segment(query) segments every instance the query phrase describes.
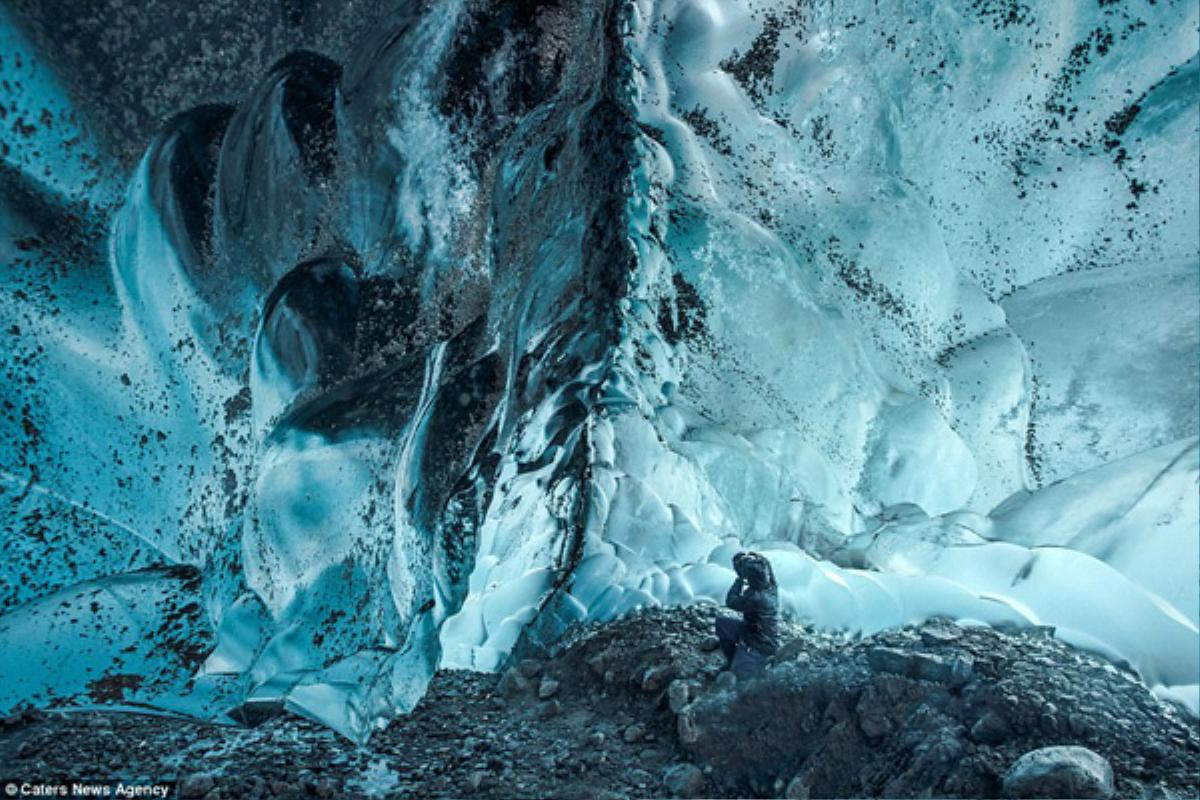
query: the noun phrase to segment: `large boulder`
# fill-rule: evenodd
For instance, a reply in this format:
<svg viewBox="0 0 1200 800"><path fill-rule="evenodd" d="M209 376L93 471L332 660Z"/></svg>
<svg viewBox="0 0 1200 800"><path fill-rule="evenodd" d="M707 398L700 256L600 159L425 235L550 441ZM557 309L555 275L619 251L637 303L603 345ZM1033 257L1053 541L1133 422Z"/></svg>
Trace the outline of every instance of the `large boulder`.
<svg viewBox="0 0 1200 800"><path fill-rule="evenodd" d="M873 647L867 654L868 662L876 671L893 674L955 686L961 686L971 678L974 670L974 662L969 656L955 655L949 657L917 651L907 651L892 647Z"/></svg>
<svg viewBox="0 0 1200 800"><path fill-rule="evenodd" d="M1108 760L1087 748L1076 746L1050 746L1026 753L1014 763L1004 778L1003 789L1006 798L1110 798L1114 790L1112 767Z"/></svg>

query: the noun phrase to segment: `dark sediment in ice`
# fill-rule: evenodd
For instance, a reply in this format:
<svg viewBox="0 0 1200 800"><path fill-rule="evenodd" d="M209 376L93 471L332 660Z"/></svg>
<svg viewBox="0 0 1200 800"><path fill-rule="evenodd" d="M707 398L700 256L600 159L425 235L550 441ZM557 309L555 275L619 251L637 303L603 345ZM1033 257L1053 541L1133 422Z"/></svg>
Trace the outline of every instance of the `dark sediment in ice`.
<svg viewBox="0 0 1200 800"><path fill-rule="evenodd" d="M68 8L29 0L18 0L8 5L16 23L35 41L40 51L67 80L71 96L97 133L128 166L135 162L149 137L160 128L163 120L183 109L204 103L231 100L246 92L272 63L297 48L315 48L340 60L350 55L361 38L381 23L391 4L378 0L235 0L211 0L183 5L102 0Z"/></svg>

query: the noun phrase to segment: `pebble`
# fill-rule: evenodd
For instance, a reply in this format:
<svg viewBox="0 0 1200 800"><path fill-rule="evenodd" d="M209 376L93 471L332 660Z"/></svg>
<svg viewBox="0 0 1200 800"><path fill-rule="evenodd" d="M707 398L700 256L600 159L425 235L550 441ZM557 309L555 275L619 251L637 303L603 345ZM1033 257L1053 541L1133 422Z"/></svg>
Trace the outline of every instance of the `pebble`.
<svg viewBox="0 0 1200 800"><path fill-rule="evenodd" d="M681 679L675 679L668 685L667 692L669 708L674 713L678 714L687 704L691 697L691 688L687 682Z"/></svg>
<svg viewBox="0 0 1200 800"><path fill-rule="evenodd" d="M560 686L560 682L547 676L542 678L538 688L538 698L545 700L553 697L558 693Z"/></svg>
<svg viewBox="0 0 1200 800"><path fill-rule="evenodd" d="M977 742L985 744L993 745L1002 743L1010 735L1010 729L1002 715L995 711L989 710L970 728L970 737Z"/></svg>
<svg viewBox="0 0 1200 800"><path fill-rule="evenodd" d="M963 630L959 627L955 625L950 625L943 627L930 625L922 630L920 634L923 641L927 644L947 644L955 642L962 638L963 634Z"/></svg>
<svg viewBox="0 0 1200 800"><path fill-rule="evenodd" d="M529 683L517 668L510 668L505 671L497 685L497 691L506 696L513 696L523 693L528 689Z"/></svg>
<svg viewBox="0 0 1200 800"><path fill-rule="evenodd" d="M677 735L680 742L686 746L694 745L700 739L702 732L694 716L692 707L688 707L683 710L677 718Z"/></svg>
<svg viewBox="0 0 1200 800"><path fill-rule="evenodd" d="M627 781L631 784L643 789L651 783L652 779L650 774L644 770L636 768L628 770L627 777Z"/></svg>
<svg viewBox="0 0 1200 800"><path fill-rule="evenodd" d="M208 792L214 788L215 783L212 777L205 775L187 775L179 783L179 793L181 797L188 798L204 797Z"/></svg>
<svg viewBox="0 0 1200 800"><path fill-rule="evenodd" d="M284 797L291 796L296 793L295 788L287 782L282 780L274 779L269 781L269 786L272 794L278 797Z"/></svg>
<svg viewBox="0 0 1200 800"><path fill-rule="evenodd" d="M642 675L641 684L641 690L647 693L651 693L659 691L669 682L676 672L675 668L671 665L659 665L647 668Z"/></svg>
<svg viewBox="0 0 1200 800"><path fill-rule="evenodd" d="M489 787L495 784L495 778L488 772L480 770L475 770L468 776L468 784L472 790L476 790Z"/></svg>
<svg viewBox="0 0 1200 800"><path fill-rule="evenodd" d="M646 727L641 723L634 722L625 728L623 734L623 740L627 743L633 743L642 739L646 732Z"/></svg>
<svg viewBox="0 0 1200 800"><path fill-rule="evenodd" d="M788 783L783 793L784 800L809 800L810 794L810 788L807 782L802 778L797 776Z"/></svg>
<svg viewBox="0 0 1200 800"><path fill-rule="evenodd" d="M859 725L864 735L871 739L877 739L892 732L894 727L892 721L886 713L886 708L876 705L866 708L860 702L859 707Z"/></svg>
<svg viewBox="0 0 1200 800"><path fill-rule="evenodd" d="M520 662L518 669L525 678L532 679L539 676L543 669L543 662L537 659L527 658Z"/></svg>

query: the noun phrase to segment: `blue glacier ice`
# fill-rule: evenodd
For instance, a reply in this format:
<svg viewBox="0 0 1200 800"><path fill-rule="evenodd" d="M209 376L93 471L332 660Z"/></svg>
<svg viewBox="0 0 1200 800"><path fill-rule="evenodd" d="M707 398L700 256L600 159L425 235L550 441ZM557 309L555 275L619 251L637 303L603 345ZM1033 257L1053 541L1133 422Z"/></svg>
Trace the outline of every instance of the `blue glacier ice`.
<svg viewBox="0 0 1200 800"><path fill-rule="evenodd" d="M1200 712L1200 70L1195 2L799 2L795 0L438 0L398 5L342 61L310 49L288 52L241 95L177 110L128 169L95 132L60 63L43 56L12 13L0 7L0 302L5 382L0 425L0 714L19 707L138 707L225 721L246 701L280 702L361 741L386 717L412 709L438 666L496 670L512 655L551 646L570 623L610 619L638 607L719 601L732 578L730 555L751 546L773 559L787 613L821 626L865 633L941 615L977 624L1036 624L1136 671L1157 694Z"/></svg>

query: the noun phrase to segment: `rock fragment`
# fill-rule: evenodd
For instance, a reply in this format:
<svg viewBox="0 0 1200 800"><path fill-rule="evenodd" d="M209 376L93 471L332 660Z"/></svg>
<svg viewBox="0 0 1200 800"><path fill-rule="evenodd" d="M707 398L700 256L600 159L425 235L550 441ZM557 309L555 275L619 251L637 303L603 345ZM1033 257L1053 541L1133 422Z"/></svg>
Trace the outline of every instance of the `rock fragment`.
<svg viewBox="0 0 1200 800"><path fill-rule="evenodd" d="M667 694L669 707L672 712L678 714L687 704L691 698L691 687L685 680L679 679L672 680L667 688Z"/></svg>
<svg viewBox="0 0 1200 800"><path fill-rule="evenodd" d="M1086 748L1078 746L1052 746L1031 751L1018 758L1003 779L1004 797L1012 798L1110 798L1114 790L1112 765L1105 758Z"/></svg>
<svg viewBox="0 0 1200 800"><path fill-rule="evenodd" d="M787 800L809 800L810 794L810 788L807 782L803 777L797 776L790 781L784 790L783 797Z"/></svg>
<svg viewBox="0 0 1200 800"><path fill-rule="evenodd" d="M871 739L876 739L893 732L894 726L884 707L874 704L864 707L864 703L860 702L858 709L860 727L864 735Z"/></svg>
<svg viewBox="0 0 1200 800"><path fill-rule="evenodd" d="M482 770L475 770L468 777L468 784L472 790L477 791L484 788L487 788L495 784L495 778L489 772Z"/></svg>
<svg viewBox="0 0 1200 800"><path fill-rule="evenodd" d="M664 773L663 784L672 797L687 798L694 798L702 795L705 788L705 778L703 772L693 764L685 763L681 763L670 766Z"/></svg>
<svg viewBox="0 0 1200 800"><path fill-rule="evenodd" d="M737 678L732 670L726 670L719 673L714 683L716 689L725 690L733 689L737 684Z"/></svg>
<svg viewBox="0 0 1200 800"><path fill-rule="evenodd" d="M961 639L963 635L962 628L952 623L946 623L941 625L931 624L921 630L920 634L922 641L928 644L950 644Z"/></svg>
<svg viewBox="0 0 1200 800"><path fill-rule="evenodd" d="M677 719L677 735L680 741L685 747L689 747L700 741L701 737L701 731L692 708L688 707L682 710Z"/></svg>
<svg viewBox="0 0 1200 800"><path fill-rule="evenodd" d="M532 680L540 675L544 666L541 660L532 658L528 658L521 661L517 667L523 676Z"/></svg>
<svg viewBox="0 0 1200 800"><path fill-rule="evenodd" d="M1008 724L1000 713L989 710L970 728L970 735L973 740L983 744L994 745L999 744L1006 740L1011 732Z"/></svg>
<svg viewBox="0 0 1200 800"><path fill-rule="evenodd" d="M974 660L969 656L960 654L949 657L916 651L906 651L894 647L878 646L870 649L867 654L868 663L877 671L959 687L969 681L974 672Z"/></svg>
<svg viewBox="0 0 1200 800"><path fill-rule="evenodd" d="M538 695L539 699L546 700L555 696L558 692L560 687L560 682L548 676L544 676L541 680L538 689Z"/></svg>
<svg viewBox="0 0 1200 800"><path fill-rule="evenodd" d="M676 670L672 665L660 665L647 668L643 674L641 681L641 691L651 693L661 690L674 677Z"/></svg>
<svg viewBox="0 0 1200 800"><path fill-rule="evenodd" d="M178 792L180 796L186 798L191 798L204 797L215 785L213 778L206 775L198 775L194 774L186 776L180 780Z"/></svg>
<svg viewBox="0 0 1200 800"><path fill-rule="evenodd" d="M511 697L526 692L529 686L528 680L515 668L510 668L505 671L497 685L497 690L501 695Z"/></svg>

